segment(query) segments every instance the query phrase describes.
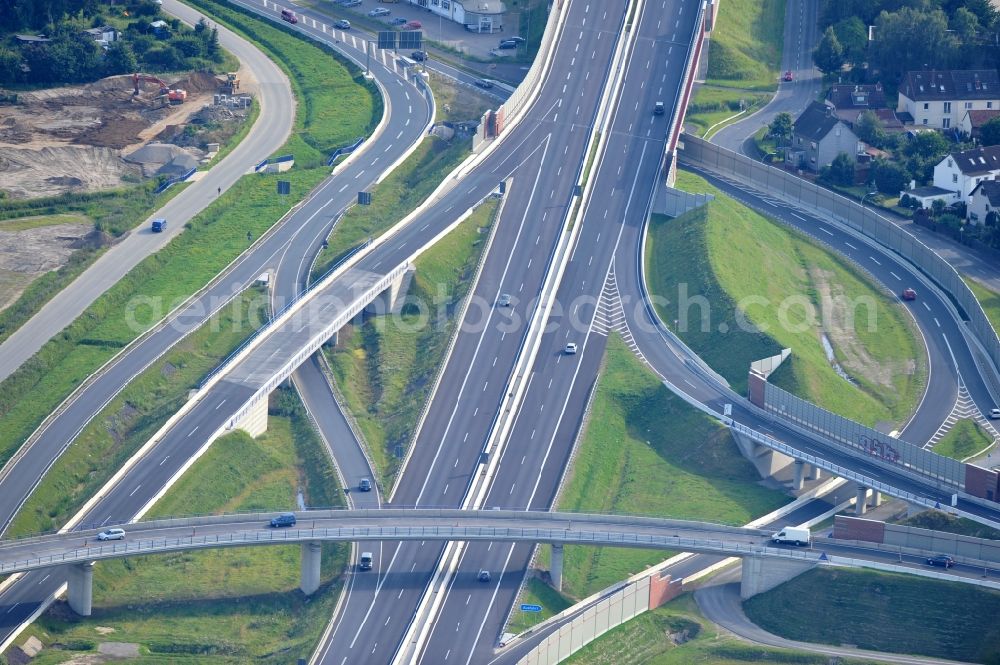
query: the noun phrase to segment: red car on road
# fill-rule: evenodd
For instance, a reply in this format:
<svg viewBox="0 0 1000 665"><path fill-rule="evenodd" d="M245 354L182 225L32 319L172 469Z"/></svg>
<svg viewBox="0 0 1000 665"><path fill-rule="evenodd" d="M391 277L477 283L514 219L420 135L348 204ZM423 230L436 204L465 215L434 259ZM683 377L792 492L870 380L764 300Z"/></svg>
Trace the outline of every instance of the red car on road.
<svg viewBox="0 0 1000 665"><path fill-rule="evenodd" d="M908 301L912 301L916 299L917 295L915 290L911 288L907 288L902 291L902 299Z"/></svg>
<svg viewBox="0 0 1000 665"><path fill-rule="evenodd" d="M792 70L788 70L784 73L783 77L783 81L788 82L794 81L793 80L793 74Z"/></svg>

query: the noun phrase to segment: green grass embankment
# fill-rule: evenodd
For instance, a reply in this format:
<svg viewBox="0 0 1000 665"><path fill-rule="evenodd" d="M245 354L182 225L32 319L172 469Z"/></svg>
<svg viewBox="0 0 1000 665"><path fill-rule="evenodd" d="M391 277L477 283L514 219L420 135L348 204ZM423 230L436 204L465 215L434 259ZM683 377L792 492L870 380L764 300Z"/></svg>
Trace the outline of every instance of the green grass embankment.
<svg viewBox="0 0 1000 665"><path fill-rule="evenodd" d="M422 314L408 304L399 316L371 318L360 327L348 326L341 331L339 344L327 353L337 384L366 441L371 458L384 488L390 488L402 458L456 325L456 310L469 289L497 207L496 203L488 202L480 207L468 218L415 261L415 273L407 296L425 307Z"/></svg>
<svg viewBox="0 0 1000 665"><path fill-rule="evenodd" d="M189 390L237 346L251 332L267 319L267 296L262 288L245 292L137 377L84 428L73 443L53 465L12 522L8 534L13 537L58 528L121 467L186 401Z"/></svg>
<svg viewBox="0 0 1000 665"><path fill-rule="evenodd" d="M471 138L461 139L456 137L450 141L445 141L435 136L425 138L412 154L379 184L371 188L372 204L366 206L354 205L340 219L329 238L328 247L321 251L314 264L312 275L313 279L320 277L357 245L386 231L415 209L433 192L445 177L467 157L471 150Z"/></svg>
<svg viewBox="0 0 1000 665"><path fill-rule="evenodd" d="M162 250L144 260L0 385L0 463L6 461L46 416L81 382L114 354L183 299L200 288L248 247L247 233L258 239L296 202L329 175L324 163L327 151L372 129L381 113L381 103L355 67L344 63L323 47L268 24L206 0L199 0L199 7L219 11L219 21L259 41L266 52L287 71L299 105L291 138L278 152L295 154L296 166L282 175L246 175L188 224L188 229ZM286 200L274 194L277 179L290 181L293 196ZM132 306L142 301L158 303L155 307Z"/></svg>
<svg viewBox="0 0 1000 665"><path fill-rule="evenodd" d="M688 191L710 192L716 200L675 220L654 216L647 246L647 278L650 291L670 302L656 304L661 317L683 340L739 392L744 393L750 363L791 347L792 355L771 377L771 382L839 414L867 424L904 422L920 400L926 383L926 353L911 318L895 298L873 286L860 269L829 252L813 240L766 219L721 193L698 176L680 171L677 186ZM820 336L826 332L836 361L850 377L850 381L838 375L826 355Z"/></svg>
<svg viewBox="0 0 1000 665"><path fill-rule="evenodd" d="M701 520L742 525L781 506L787 499L779 492L763 488L754 467L740 455L727 429L672 394L629 350L617 336L610 337L605 362L595 394L590 415L559 504L559 510L605 513L616 513ZM665 559L669 553L643 550L565 546L563 588L567 594L580 599ZM548 561L548 548L544 548L541 561Z"/></svg>
<svg viewBox="0 0 1000 665"><path fill-rule="evenodd" d="M529 628L558 614L572 605L573 601L547 584L536 578L528 579L517 600L518 604L512 612L511 619L506 628L507 632L518 634ZM543 609L539 612L524 612L519 609L519 604L535 604Z"/></svg>
<svg viewBox="0 0 1000 665"><path fill-rule="evenodd" d="M896 522L901 525L927 529L986 539L1000 540L1000 530L991 528L966 518L958 518L942 511L928 510Z"/></svg>
<svg viewBox="0 0 1000 665"><path fill-rule="evenodd" d="M750 599L743 604L749 619L766 630L789 639L837 645L848 643L860 648L982 663L1000 660L1000 627L996 620L1000 613L1000 592L965 584L903 575L857 570L823 568L810 571L770 591Z"/></svg>
<svg viewBox="0 0 1000 665"><path fill-rule="evenodd" d="M980 283L970 278L965 278L966 282L982 306L995 331L1000 335L1000 294L984 286Z"/></svg>
<svg viewBox="0 0 1000 665"><path fill-rule="evenodd" d="M708 46L707 81L696 90L685 122L698 128L702 136L707 129L741 110L740 103L750 112L768 102L777 87L783 43L785 0L727 0L719 5L714 28Z"/></svg>
<svg viewBox="0 0 1000 665"><path fill-rule="evenodd" d="M99 642L137 642L143 662L230 664L253 662L284 664L309 656L332 613L341 585L336 581L347 562L348 544L324 544L321 589L308 599L298 591L300 547L292 546L231 548L145 556L96 564L94 578L94 613L86 619L73 615L62 601L54 605L28 630L47 646L33 663L54 663L96 652ZM281 389L273 395L267 433L255 439L240 431L221 438L154 507L147 518L253 510L295 509L297 492L303 491L307 505L342 505L329 459L294 392Z"/></svg>
<svg viewBox="0 0 1000 665"><path fill-rule="evenodd" d="M993 442L992 437L977 423L971 419L961 419L932 447L935 453L961 461L984 452Z"/></svg>
<svg viewBox="0 0 1000 665"><path fill-rule="evenodd" d="M741 665L747 663L793 663L799 665L828 665L832 662L828 656L791 650L752 645L718 629L702 616L691 594L685 594L659 608L642 614L614 629L586 646L564 662L568 665L604 665L610 663L617 665ZM874 661L837 658L838 665L875 665Z"/></svg>

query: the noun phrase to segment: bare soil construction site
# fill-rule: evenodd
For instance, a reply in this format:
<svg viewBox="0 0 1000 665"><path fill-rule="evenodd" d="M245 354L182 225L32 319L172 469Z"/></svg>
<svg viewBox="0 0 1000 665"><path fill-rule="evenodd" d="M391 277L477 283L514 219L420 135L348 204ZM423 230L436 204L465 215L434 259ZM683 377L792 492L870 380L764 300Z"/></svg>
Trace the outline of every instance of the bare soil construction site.
<svg viewBox="0 0 1000 665"><path fill-rule="evenodd" d="M143 159L141 165L128 161L129 155L152 141L180 144L195 164L205 155L193 143L186 127L232 125L230 135L247 111L233 111L213 105L213 94L220 92L220 80L208 72L195 72L182 77L168 77L164 79L171 87L187 90L187 100L179 104L168 104L157 83L139 81L140 95L134 95L133 76L114 76L84 86L56 88L19 93L17 103L0 106L0 188L13 198L31 198L55 195L71 191L91 191L115 187L157 174L158 166ZM159 150L152 153L169 161L178 155L177 150ZM224 136L204 138L216 141Z"/></svg>

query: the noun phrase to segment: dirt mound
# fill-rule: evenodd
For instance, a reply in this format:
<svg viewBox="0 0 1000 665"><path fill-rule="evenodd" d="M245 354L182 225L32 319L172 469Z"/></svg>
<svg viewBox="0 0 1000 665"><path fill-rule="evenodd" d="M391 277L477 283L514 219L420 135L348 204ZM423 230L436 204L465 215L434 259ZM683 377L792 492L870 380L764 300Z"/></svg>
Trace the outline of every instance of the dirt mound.
<svg viewBox="0 0 1000 665"><path fill-rule="evenodd" d="M120 116L114 118L110 118L91 129L86 130L77 134L74 139L74 143L85 145L94 145L121 149L141 141L141 133L150 125L146 119L136 116Z"/></svg>
<svg viewBox="0 0 1000 665"><path fill-rule="evenodd" d="M0 180L3 184L2 188L13 198L27 198L54 195L67 191L92 191L120 185L125 176L137 177L140 171L134 166L130 166L121 160L119 151L107 148L98 148L79 146L47 147L37 150L26 148L6 148L0 152Z"/></svg>
<svg viewBox="0 0 1000 665"><path fill-rule="evenodd" d="M196 93L213 93L218 92L221 83L221 79L208 72L201 71L192 73L187 77L176 82L172 86L186 90L189 94Z"/></svg>

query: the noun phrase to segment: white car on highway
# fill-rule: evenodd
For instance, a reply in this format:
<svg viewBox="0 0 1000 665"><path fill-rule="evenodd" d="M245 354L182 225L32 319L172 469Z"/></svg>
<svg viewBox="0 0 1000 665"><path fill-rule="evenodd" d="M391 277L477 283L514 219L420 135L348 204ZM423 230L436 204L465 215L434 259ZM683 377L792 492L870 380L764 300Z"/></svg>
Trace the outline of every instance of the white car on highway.
<svg viewBox="0 0 1000 665"><path fill-rule="evenodd" d="M125 540L125 533L123 529L119 528L111 528L102 532L97 535L97 540L100 541L121 540Z"/></svg>

